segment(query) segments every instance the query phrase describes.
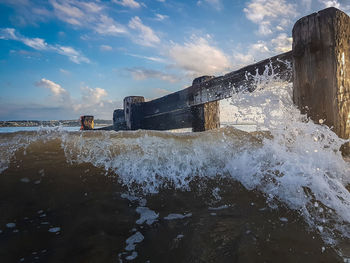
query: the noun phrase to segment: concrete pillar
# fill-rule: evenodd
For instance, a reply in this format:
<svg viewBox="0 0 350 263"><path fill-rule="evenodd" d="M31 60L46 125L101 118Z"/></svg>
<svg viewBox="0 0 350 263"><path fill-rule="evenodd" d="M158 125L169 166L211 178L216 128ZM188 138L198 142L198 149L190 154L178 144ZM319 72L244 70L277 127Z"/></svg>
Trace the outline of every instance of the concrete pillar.
<svg viewBox="0 0 350 263"><path fill-rule="evenodd" d="M219 128L220 126L220 114L219 101L215 101L213 102L209 102L204 104L193 106L191 107L192 117L193 115L192 130L193 132L197 132L209 130Z"/></svg>
<svg viewBox="0 0 350 263"><path fill-rule="evenodd" d="M140 113L136 111L134 106L136 105L145 102L144 97L140 96L130 96L124 98L124 110L126 126L128 130L135 130L141 128L140 123L142 119L141 113Z"/></svg>
<svg viewBox="0 0 350 263"><path fill-rule="evenodd" d="M293 74L294 78L293 83L294 88L293 93L293 98L294 102L300 109L302 113L306 113L315 123L323 122L334 130L334 132L341 138L348 139L350 135L350 18L343 12L335 8L328 8L318 12L302 18L294 25L293 32Z"/></svg>

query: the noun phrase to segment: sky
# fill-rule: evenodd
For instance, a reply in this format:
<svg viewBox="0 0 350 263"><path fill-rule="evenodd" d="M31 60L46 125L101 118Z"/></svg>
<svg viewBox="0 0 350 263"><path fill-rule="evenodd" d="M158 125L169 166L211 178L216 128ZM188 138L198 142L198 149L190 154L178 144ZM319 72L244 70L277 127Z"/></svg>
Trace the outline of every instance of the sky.
<svg viewBox="0 0 350 263"><path fill-rule="evenodd" d="M112 119L113 109L122 108L123 97L135 95L142 96L149 100L171 93L190 86L194 78L203 75L212 75L219 76L254 62L291 50L292 40L291 34L293 25L299 18L332 5L350 14L350 0L186 0L182 1L168 0L45 0L0 0L0 120L53 120L78 119L80 115L93 115L99 119Z"/></svg>

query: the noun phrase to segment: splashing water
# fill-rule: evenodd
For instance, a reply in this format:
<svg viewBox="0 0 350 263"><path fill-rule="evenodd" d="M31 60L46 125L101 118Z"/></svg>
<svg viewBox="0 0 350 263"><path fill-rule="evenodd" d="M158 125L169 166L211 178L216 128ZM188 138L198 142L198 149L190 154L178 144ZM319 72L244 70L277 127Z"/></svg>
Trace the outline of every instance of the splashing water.
<svg viewBox="0 0 350 263"><path fill-rule="evenodd" d="M350 165L343 159L339 150L342 144L346 142L338 137L327 126L315 124L304 115L293 105L292 96L292 84L281 81L278 76L265 70L264 74L254 76L257 85L255 92L250 94L243 92L232 96L232 104L237 113L230 115L243 121L256 123L258 130L268 129L272 137L264 137L262 146L251 155L238 155L227 163L226 169L231 172L236 171L234 178L239 180L248 189L258 189L266 194L271 202L275 199L282 201L290 208L299 211L310 225L316 226L328 242L334 242L333 237L339 235L350 239L349 225L350 221L350 195L345 186L349 185L350 175ZM336 225L337 232L332 226Z"/></svg>
<svg viewBox="0 0 350 263"><path fill-rule="evenodd" d="M300 213L308 224L319 232L327 243L332 244L341 239L350 240L350 194L346 188L350 181L350 165L342 158L339 148L345 141L339 138L327 126L315 124L297 110L292 101L292 84L284 82L268 67L262 75L246 76L255 80L255 89L253 93L245 92L246 87L239 87L242 92L232 95L231 105L226 106L220 115L229 122L245 122L254 123L257 127L257 132L249 133L229 127L202 133L185 133L179 134L155 131L131 131L111 132L105 131L83 132L67 132L60 130L43 129L38 132L31 132L2 135L1 140L1 157L0 172L7 168L12 157L19 148L25 147L34 142L44 142L59 139L68 163L90 163L105 170L108 175L112 172L118 175L118 180L133 193L157 193L160 189L168 187L185 190L191 190L190 184L197 180L228 178L239 182L249 190L257 190L265 194L271 207L277 207L277 201Z"/></svg>

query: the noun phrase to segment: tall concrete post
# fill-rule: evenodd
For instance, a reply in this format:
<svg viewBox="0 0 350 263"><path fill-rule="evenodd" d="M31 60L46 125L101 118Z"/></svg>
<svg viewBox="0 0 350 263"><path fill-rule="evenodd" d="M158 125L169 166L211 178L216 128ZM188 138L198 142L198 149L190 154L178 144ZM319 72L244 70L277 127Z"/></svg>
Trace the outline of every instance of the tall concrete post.
<svg viewBox="0 0 350 263"><path fill-rule="evenodd" d="M128 130L134 130L139 129L141 128L140 124L142 119L141 113L137 111L135 106L145 101L144 97L140 96L130 96L124 98L124 110L126 126Z"/></svg>
<svg viewBox="0 0 350 263"><path fill-rule="evenodd" d="M295 104L299 107L302 113L306 113L315 123L323 122L330 127L341 138L348 139L350 135L350 17L343 12L335 8L328 8L318 12L302 18L295 23L293 30L293 70L294 82L293 99Z"/></svg>

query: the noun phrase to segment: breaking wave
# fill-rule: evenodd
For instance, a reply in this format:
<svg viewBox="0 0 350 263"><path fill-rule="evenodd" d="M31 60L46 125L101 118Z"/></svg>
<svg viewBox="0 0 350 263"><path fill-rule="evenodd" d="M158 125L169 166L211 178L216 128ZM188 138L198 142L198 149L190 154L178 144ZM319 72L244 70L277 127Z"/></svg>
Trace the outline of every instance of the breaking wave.
<svg viewBox="0 0 350 263"><path fill-rule="evenodd" d="M108 175L115 174L118 178L119 182L128 188L131 193L156 194L163 188L174 188L189 191L193 182L209 179L228 178L239 182L249 190L258 190L266 196L269 206L278 208L279 202L301 214L310 227L318 231L328 244L334 244L340 240L350 241L350 194L348 189L350 181L350 165L342 156L339 148L345 141L337 137L327 126L315 124L299 112L292 103L292 85L281 81L276 75L266 72L255 77L257 86L255 92L234 94L231 101L222 108L221 116L228 122L247 122L256 124L257 131L248 133L229 126L216 130L199 133L177 133L154 131L123 131L119 132L101 131L69 132L58 129L42 129L37 132L20 132L12 134L2 134L0 138L0 172L4 171L11 163L11 158L15 158L16 151L33 143L44 143L57 139L64 151L67 163L90 163L105 170Z"/></svg>

